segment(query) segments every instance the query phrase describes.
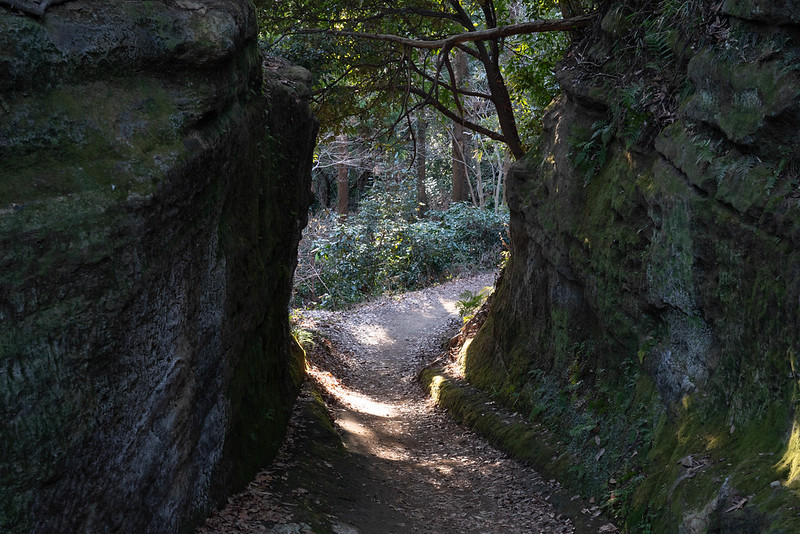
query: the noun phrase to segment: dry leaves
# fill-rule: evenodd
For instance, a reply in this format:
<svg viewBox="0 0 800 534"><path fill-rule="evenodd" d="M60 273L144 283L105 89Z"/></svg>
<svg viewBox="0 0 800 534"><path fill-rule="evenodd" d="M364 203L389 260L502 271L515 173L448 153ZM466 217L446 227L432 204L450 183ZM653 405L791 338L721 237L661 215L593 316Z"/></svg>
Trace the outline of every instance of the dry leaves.
<svg viewBox="0 0 800 534"><path fill-rule="evenodd" d="M348 534L360 532L410 533L461 532L484 533L528 532L572 534L576 528L549 503L550 496L562 492L557 480L544 481L536 472L510 459L471 432L459 427L423 393L413 376L443 349L443 340L462 323L455 310L455 301L465 289L475 290L493 283L495 275L491 274L369 303L344 312L300 312L302 326L322 332L331 342L318 338L316 348L309 356L309 376L334 404L330 406L352 461L320 462L320 469L336 473L336 489L306 480L302 486L280 490L293 466L307 460L292 456L293 440L299 439L291 429L279 458L223 510L213 516L199 532L304 532L311 528L298 517L297 501L320 503L333 531ZM588 520L600 522L598 508L594 505ZM600 527L600 532L618 532L610 523Z"/></svg>

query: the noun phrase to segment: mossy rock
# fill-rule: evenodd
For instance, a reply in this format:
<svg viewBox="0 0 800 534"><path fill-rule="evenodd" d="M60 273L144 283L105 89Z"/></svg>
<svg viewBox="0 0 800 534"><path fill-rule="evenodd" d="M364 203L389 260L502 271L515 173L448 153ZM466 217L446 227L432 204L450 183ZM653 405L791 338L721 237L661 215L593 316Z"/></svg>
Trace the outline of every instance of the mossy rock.
<svg viewBox="0 0 800 534"><path fill-rule="evenodd" d="M795 25L800 24L800 7L795 0L725 0L722 5L722 12L731 16L774 25Z"/></svg>
<svg viewBox="0 0 800 534"><path fill-rule="evenodd" d="M665 86L675 112L654 131L650 146L645 135L630 141L624 98L631 86L599 91L596 70L566 61L564 95L549 110L536 155L521 162L509 173L508 200L511 212L512 255L499 282L485 324L461 355L465 377L493 400L546 427L568 451L592 450L595 435L604 445L611 436L624 445L599 456L575 454L570 479L612 508L629 531L686 532L718 531L789 532L797 529L795 476L796 376L800 287L796 251L799 246L796 159L800 86L793 62L800 52L783 19L731 20L730 32L699 28L697 13L688 13L679 38L671 42L673 80L665 82L665 71L634 63L649 52L609 57L601 71L633 85ZM675 3L643 4L635 1L624 6L650 26L629 25L613 8L579 50L588 55L642 44L647 32L683 12ZM791 3L730 2L723 7L770 12L796 11ZM596 158L588 177L577 156ZM583 152L597 132L603 133L602 146ZM611 479L627 481L624 488L610 485ZM624 452L635 443L636 458Z"/></svg>
<svg viewBox="0 0 800 534"><path fill-rule="evenodd" d="M692 119L705 122L717 128L733 143L755 146L766 136L782 138L796 135L795 131L782 130L780 117L797 113L797 98L800 93L800 82L794 74L783 70L779 60L744 62L735 57L727 57L719 52L709 49L696 54L688 64L688 76L697 90L685 109Z"/></svg>
<svg viewBox="0 0 800 534"><path fill-rule="evenodd" d="M302 352L289 335L287 308L300 233L310 201L310 169L316 124L305 102L274 84L264 87L252 5L242 0L206 2L91 2L76 0L51 7L44 19L33 19L0 7L0 399L5 429L0 434L0 528L3 532L132 531L178 532L191 529L212 507L243 486L276 452L304 369Z"/></svg>

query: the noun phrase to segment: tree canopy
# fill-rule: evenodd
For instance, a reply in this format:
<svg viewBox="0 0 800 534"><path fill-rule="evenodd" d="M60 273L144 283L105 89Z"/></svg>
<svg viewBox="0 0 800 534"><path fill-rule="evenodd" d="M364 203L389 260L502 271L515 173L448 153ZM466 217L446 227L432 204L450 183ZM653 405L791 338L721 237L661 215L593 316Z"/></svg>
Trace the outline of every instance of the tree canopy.
<svg viewBox="0 0 800 534"><path fill-rule="evenodd" d="M581 15L575 0L400 0L390 3L374 0L258 0L257 5L268 46L313 71L316 76L315 98L323 125L337 130L347 123L346 117L359 116L359 120L382 121L393 127L422 107L431 107L455 122L486 137L505 143L516 159L525 153L525 145L520 134L515 109L531 105L543 108L553 95L555 83L548 77L566 42L562 34L582 28L592 20L592 15ZM472 76L456 77L453 55L459 50L470 58ZM527 96L512 96L509 90L510 83L534 86ZM574 16L560 18L560 11Z"/></svg>

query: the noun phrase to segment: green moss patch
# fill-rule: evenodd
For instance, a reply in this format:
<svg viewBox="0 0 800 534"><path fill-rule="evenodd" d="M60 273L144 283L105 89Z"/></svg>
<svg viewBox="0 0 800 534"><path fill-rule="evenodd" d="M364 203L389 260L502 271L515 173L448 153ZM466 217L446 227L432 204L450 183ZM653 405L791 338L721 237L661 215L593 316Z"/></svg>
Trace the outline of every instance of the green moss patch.
<svg viewBox="0 0 800 534"><path fill-rule="evenodd" d="M93 191L114 195L134 193L147 194L163 179L166 170L177 165L186 152L182 140L183 114L175 101L175 96L153 80L145 78L132 78L116 83L95 83L57 88L44 95L17 99L11 113L0 117L0 132L7 140L0 149L5 178L0 185L0 206L12 203L25 204L42 198Z"/></svg>

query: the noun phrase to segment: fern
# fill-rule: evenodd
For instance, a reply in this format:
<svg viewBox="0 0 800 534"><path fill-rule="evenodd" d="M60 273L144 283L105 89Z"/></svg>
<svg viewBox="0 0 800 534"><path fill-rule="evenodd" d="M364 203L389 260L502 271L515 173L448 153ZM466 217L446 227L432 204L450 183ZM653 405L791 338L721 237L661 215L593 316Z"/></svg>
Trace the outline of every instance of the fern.
<svg viewBox="0 0 800 534"><path fill-rule="evenodd" d="M459 294L459 299L456 303L456 307L458 312L462 317L465 323L472 319L478 310L493 292L493 287L485 287L476 293L469 290L467 290Z"/></svg>
<svg viewBox="0 0 800 534"><path fill-rule="evenodd" d="M591 134L588 140L582 141L571 139L572 149L570 152L570 157L575 168L584 175L584 187L590 183L592 177L602 168L606 161L608 148L614 136L615 130L613 123L606 121L597 121L591 125Z"/></svg>
<svg viewBox="0 0 800 534"><path fill-rule="evenodd" d="M741 181L745 180L752 169L758 161L754 156L748 156L748 157L725 161L720 161L715 166L715 176L718 186L724 179L729 178L737 181Z"/></svg>
<svg viewBox="0 0 800 534"><path fill-rule="evenodd" d="M642 96L644 92L644 86L642 82L636 82L620 90L620 103L625 110L630 110L641 111L643 108L642 103L643 99Z"/></svg>
<svg viewBox="0 0 800 534"><path fill-rule="evenodd" d="M732 168L732 174L734 179L741 181L746 179L752 168L756 166L758 159L752 155L745 158L735 161Z"/></svg>
<svg viewBox="0 0 800 534"><path fill-rule="evenodd" d="M646 46L649 52L659 61L663 62L669 59L672 54L672 50L670 44L670 32L662 29L651 31L646 31L644 37Z"/></svg>

